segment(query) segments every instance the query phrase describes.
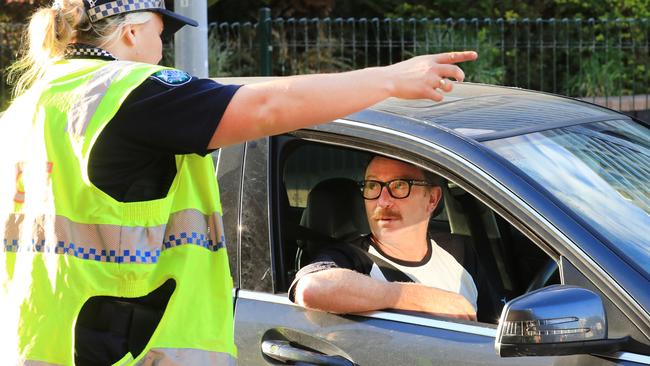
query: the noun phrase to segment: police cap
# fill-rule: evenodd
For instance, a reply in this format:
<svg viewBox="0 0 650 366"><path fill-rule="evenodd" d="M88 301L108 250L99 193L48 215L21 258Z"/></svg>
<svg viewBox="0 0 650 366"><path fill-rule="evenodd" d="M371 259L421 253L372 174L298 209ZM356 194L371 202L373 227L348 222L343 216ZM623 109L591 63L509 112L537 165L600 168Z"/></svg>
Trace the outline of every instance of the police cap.
<svg viewBox="0 0 650 366"><path fill-rule="evenodd" d="M161 14L163 18L165 28L164 33L171 35L185 25L198 26L198 23L194 20L171 11L166 8L164 0L84 0L84 5L91 22L93 23L109 17L132 12L145 11L155 12Z"/></svg>

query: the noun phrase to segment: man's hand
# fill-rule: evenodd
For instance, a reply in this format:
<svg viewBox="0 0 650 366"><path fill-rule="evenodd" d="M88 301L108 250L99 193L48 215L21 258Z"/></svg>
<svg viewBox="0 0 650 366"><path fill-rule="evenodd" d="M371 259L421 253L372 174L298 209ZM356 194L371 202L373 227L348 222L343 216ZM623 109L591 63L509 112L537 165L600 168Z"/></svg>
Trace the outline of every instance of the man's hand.
<svg viewBox="0 0 650 366"><path fill-rule="evenodd" d="M453 52L431 55L424 55L415 57L387 67L384 69L389 73L388 78L393 81L393 86L391 91L391 95L398 98L413 99L426 98L438 101L443 100L443 92L450 92L453 87L453 83L447 78L452 78L460 82L464 80L464 73L461 68L454 64L457 63L476 60L478 56L476 52L472 51L465 51L461 52Z"/></svg>
<svg viewBox="0 0 650 366"><path fill-rule="evenodd" d="M456 293L436 288L428 287L421 284L413 283L391 283L393 296L396 301L392 308L424 312L434 315L474 321L477 319L475 310L465 297Z"/></svg>
<svg viewBox="0 0 650 366"><path fill-rule="evenodd" d="M423 306L422 311L435 315L449 317L458 319L475 321L477 320L474 308L465 297L459 294L435 288L428 288L430 299L420 304Z"/></svg>

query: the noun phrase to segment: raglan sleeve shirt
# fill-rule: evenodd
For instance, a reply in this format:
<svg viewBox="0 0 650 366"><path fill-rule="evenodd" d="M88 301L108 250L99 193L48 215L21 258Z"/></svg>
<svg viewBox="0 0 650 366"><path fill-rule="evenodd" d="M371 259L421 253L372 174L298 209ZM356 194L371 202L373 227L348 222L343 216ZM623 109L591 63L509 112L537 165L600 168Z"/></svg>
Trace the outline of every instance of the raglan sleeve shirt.
<svg viewBox="0 0 650 366"><path fill-rule="evenodd" d="M365 254L363 249L356 244L344 243L331 245L321 250L309 264L299 270L296 275L294 280L291 285L288 292L290 300L295 302L295 289L297 284L301 278L309 274L333 268L340 268L352 270L359 273L369 275L373 266L372 260Z"/></svg>

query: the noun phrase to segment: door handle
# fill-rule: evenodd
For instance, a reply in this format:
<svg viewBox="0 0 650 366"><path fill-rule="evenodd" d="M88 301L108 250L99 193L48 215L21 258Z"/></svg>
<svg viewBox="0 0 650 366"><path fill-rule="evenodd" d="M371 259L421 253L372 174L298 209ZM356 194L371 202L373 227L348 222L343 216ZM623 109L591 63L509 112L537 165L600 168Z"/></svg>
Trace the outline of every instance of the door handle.
<svg viewBox="0 0 650 366"><path fill-rule="evenodd" d="M291 362L303 365L344 366L356 366L356 365L343 357L337 355L333 356L323 354L295 347L291 345L289 341L271 340L266 340L262 342L262 352L267 356L278 361L285 362Z"/></svg>

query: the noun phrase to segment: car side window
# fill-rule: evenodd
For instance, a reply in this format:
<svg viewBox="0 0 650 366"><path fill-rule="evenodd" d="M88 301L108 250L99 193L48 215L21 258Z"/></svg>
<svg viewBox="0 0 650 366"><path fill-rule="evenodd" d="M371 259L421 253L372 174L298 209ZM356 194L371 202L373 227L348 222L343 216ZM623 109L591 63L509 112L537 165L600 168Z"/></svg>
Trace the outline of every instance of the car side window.
<svg viewBox="0 0 650 366"><path fill-rule="evenodd" d="M357 182L363 179L366 167L374 153L312 142L298 140L288 145L279 165L281 194L286 195L280 221L284 235L280 240L283 244L284 275L291 280L297 271L308 263L328 239L332 242L347 241L369 232L363 202ZM429 223L429 232L432 237L438 234L450 235L466 244L463 255L467 260L463 265L470 267L478 290L478 321L495 324L505 302L536 287L559 282L557 271L548 274L545 268L554 265L553 260L525 236L492 210L456 184L438 176L436 182L442 188L443 198Z"/></svg>

